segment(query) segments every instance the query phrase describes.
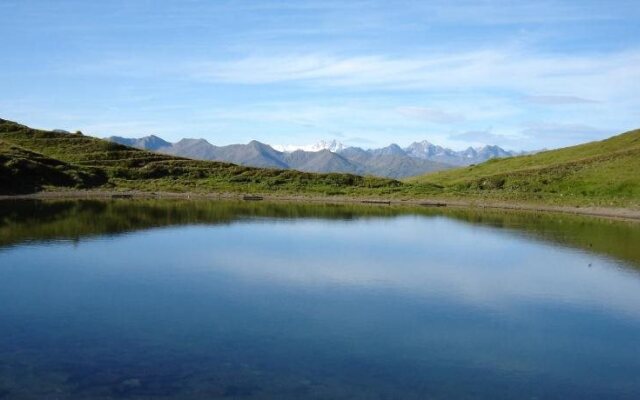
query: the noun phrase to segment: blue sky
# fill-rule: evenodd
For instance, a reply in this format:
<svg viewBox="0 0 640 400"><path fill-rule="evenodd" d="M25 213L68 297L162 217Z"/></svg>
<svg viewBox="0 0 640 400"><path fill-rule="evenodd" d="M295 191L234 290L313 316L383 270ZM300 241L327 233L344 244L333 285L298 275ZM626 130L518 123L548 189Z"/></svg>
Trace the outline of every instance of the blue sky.
<svg viewBox="0 0 640 400"><path fill-rule="evenodd" d="M377 147L393 142L403 145L424 139L458 149L471 145L494 144L513 149L551 148L585 142L640 127L640 1L268 1L51 1L1 0L0 48L3 56L0 65L0 116L40 128L79 130L97 136L119 135L133 137L155 134L172 141L185 137L204 138L215 144L243 143L254 139L273 144L309 144L321 139L337 139L350 146Z"/></svg>

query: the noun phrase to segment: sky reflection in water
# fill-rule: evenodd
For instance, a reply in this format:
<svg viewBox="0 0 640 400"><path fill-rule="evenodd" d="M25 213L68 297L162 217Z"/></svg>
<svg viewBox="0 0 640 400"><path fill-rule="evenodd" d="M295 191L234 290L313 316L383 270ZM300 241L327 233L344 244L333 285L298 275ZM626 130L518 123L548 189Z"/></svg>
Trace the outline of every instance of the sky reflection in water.
<svg viewBox="0 0 640 400"><path fill-rule="evenodd" d="M37 224L6 216L15 235L25 234L12 242L0 233L6 246L0 253L0 398L36 398L54 394L59 398L445 398L637 398L640 394L640 280L630 244L618 253L597 252L599 223L570 218L562 224L498 214L480 223L476 215L428 212L376 216L351 210L348 218L321 218L323 213L311 208L295 211L296 218L282 217L283 209L235 209L225 221L197 217L176 223L172 206L154 203L153 223L130 229L80 233L79 240L69 240L69 230L44 227L86 212L67 209ZM617 227L603 221L601 230L626 232L610 240L621 242L636 239L638 226ZM105 221L118 211L112 205L89 212L94 221ZM142 222L151 209L131 205ZM580 245L592 230L594 243ZM209 213L218 206L208 204Z"/></svg>

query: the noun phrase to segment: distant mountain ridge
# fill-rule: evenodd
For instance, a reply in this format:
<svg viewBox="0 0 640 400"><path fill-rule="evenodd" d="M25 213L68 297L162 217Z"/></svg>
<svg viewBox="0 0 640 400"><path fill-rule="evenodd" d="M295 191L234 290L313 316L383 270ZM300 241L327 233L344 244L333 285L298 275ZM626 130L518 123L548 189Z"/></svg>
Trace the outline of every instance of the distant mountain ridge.
<svg viewBox="0 0 640 400"><path fill-rule="evenodd" d="M130 191L141 193L175 192L201 194L270 195L294 195L302 199L319 196L360 201L412 201L427 205L441 197L445 203L456 198L471 205L478 200L499 206L538 210L556 210L637 220L640 207L640 135L640 129L626 132L606 139L569 147L502 159L462 168L446 170L401 181L348 174L316 174L280 169L264 169L212 161L202 161L141 150L74 132L39 130L0 118L0 194L9 195L64 190L66 196L87 196L86 190L96 190L96 194L119 196ZM318 162L324 163L329 156L331 160L340 160L375 157L394 157L382 161L383 168L395 168L418 158L398 156L398 146L390 146L375 151L352 148L345 149L338 159L329 151L319 152ZM258 154L265 150L276 156L282 155L269 146L253 142ZM290 152L297 158L308 161L305 152ZM82 190L81 194L75 194L67 189ZM204 141L190 141L196 147ZM249 145L235 145L240 149ZM473 149L478 154L483 149Z"/></svg>
<svg viewBox="0 0 640 400"><path fill-rule="evenodd" d="M216 146L203 139L183 139L175 143L168 142L154 135L138 138L126 138L115 136L108 137L107 140L132 147L178 156L202 160L224 161L247 166L292 169L308 172L340 172L394 178L403 178L482 162L492 158L513 156L520 153L505 150L497 146L486 146L475 149L470 147L462 151L456 151L429 143L428 141L416 142L405 148L394 144L378 149L364 149L357 147L347 147L336 141L322 141L314 145L306 146L272 146L254 140L246 144L237 144L222 146Z"/></svg>
<svg viewBox="0 0 640 400"><path fill-rule="evenodd" d="M404 149L409 156L436 161L457 166L468 166L466 165L481 163L493 158L504 158L524 154L521 152L509 151L495 145L487 145L477 148L470 147L461 151L457 151L437 145L435 145L425 140L421 142L415 142Z"/></svg>
<svg viewBox="0 0 640 400"><path fill-rule="evenodd" d="M134 147L142 149L155 151L161 148L167 147L171 147L172 143L166 141L154 135L152 135L139 138L132 138L116 137L108 138L108 140L122 144L127 146Z"/></svg>
<svg viewBox="0 0 640 400"><path fill-rule="evenodd" d="M74 133L36 129L0 118L0 195L26 194L52 190L96 190L101 192L100 196L131 196L121 193L132 190L153 193L160 191L209 193L232 193L243 196L267 194L296 194L320 196L332 196L357 194L368 198L384 191L404 189L404 185L396 180L347 174L316 174L284 169L258 168L222 162L195 160L142 150L97 138L83 135L79 130ZM265 149L256 142L254 147L259 153ZM153 139L138 143L154 143Z"/></svg>

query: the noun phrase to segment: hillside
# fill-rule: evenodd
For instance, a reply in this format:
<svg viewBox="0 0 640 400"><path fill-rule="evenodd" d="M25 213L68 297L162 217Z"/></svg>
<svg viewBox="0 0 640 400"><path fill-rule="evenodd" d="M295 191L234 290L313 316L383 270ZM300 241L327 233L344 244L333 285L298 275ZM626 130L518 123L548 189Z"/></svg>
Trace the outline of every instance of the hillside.
<svg viewBox="0 0 640 400"><path fill-rule="evenodd" d="M551 203L613 205L640 205L640 130L634 130L604 140L561 149L542 152L536 154L502 159L493 159L478 165L435 173L407 179L408 183L436 185L441 188L444 195L455 196L478 196L502 199L529 200L540 200Z"/></svg>
<svg viewBox="0 0 640 400"><path fill-rule="evenodd" d="M194 160L140 150L104 140L66 132L37 130L9 121L0 119L0 190L1 194L24 193L59 187L78 188L134 189L150 191L251 192L261 193L266 192L303 193L324 195L353 193L374 195L396 190L402 186L400 182L388 179L364 177L348 174L314 174L287 170L254 168L219 162Z"/></svg>
<svg viewBox="0 0 640 400"><path fill-rule="evenodd" d="M25 149L0 140L0 194L15 193L28 193L41 190L48 186L87 188L98 186L107 183L106 173L98 169L75 166Z"/></svg>
<svg viewBox="0 0 640 400"><path fill-rule="evenodd" d="M240 193L291 194L306 196L350 196L356 198L379 198L399 200L447 199L469 203L478 201L526 203L571 206L614 206L640 208L640 130L628 132L602 141L529 155L490 160L482 164L439 172L408 179L404 182L344 173L319 174L272 168L255 168L223 162L195 160L142 150L76 133L37 130L5 120L0 120L0 194L27 193L65 188L215 193L229 192ZM390 146L376 153L351 150L351 157L374 157L381 168L412 168L404 158L398 158L398 148ZM279 152L256 141L251 144L256 158L263 159L278 156ZM311 167L315 159L298 152L286 153ZM313 153L326 158L322 163L337 162L329 150ZM336 164L334 168L348 168L348 164Z"/></svg>

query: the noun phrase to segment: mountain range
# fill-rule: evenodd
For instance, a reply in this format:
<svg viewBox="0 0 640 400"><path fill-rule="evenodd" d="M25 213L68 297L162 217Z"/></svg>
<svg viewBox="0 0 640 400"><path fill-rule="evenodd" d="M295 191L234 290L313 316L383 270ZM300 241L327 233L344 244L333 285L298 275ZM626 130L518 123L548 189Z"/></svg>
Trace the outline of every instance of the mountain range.
<svg viewBox="0 0 640 400"><path fill-rule="evenodd" d="M357 147L347 147L336 141L322 141L312 146L272 146L254 140L246 144L237 144L222 146L216 146L203 139L185 139L172 143L154 135L140 138L128 138L113 136L105 138L110 141L136 148L200 160L224 161L247 166L286 169L293 169L306 172L336 172L369 175L391 178L403 178L446 169L480 163L492 158L502 158L521 154L503 149L498 146L470 147L462 151L457 151L433 144L427 141L416 142L404 148L394 144L381 148L367 150Z"/></svg>
<svg viewBox="0 0 640 400"><path fill-rule="evenodd" d="M640 129L623 133L604 140L521 156L503 158L465 167L450 169L402 180L338 173L320 174L273 168L256 168L223 162L195 160L142 150L84 135L80 132L50 131L36 129L0 118L0 194L8 195L72 189L95 190L101 195L133 191L155 196L167 192L210 194L277 195L340 197L368 202L375 200L384 201L410 200L425 205L438 205L432 201L440 197L465 201L495 201L505 204L522 202L523 208L561 205L578 206L587 213L602 215L607 207L626 207L609 214L624 218L638 218L636 211L640 208ZM348 156L357 161L356 155L367 158L376 155L397 155L408 150L392 145L382 149L367 150L352 148L341 151L343 157ZM261 160L273 155L278 163L283 153L256 142L249 144L267 153L254 153ZM161 149L167 147L167 142L157 138L146 138L138 144ZM242 153L248 145L235 145ZM333 154L327 150L316 153L325 156ZM483 149L474 149L469 155L481 153Z"/></svg>

